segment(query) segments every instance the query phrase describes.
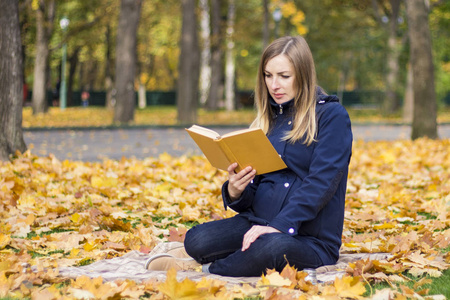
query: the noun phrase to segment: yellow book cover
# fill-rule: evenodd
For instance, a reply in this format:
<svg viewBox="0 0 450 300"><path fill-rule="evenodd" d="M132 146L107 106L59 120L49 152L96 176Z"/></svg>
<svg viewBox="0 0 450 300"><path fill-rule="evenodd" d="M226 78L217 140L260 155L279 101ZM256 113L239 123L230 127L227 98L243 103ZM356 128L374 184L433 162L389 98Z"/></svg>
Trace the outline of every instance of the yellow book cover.
<svg viewBox="0 0 450 300"><path fill-rule="evenodd" d="M202 151L212 166L222 170L227 170L228 166L235 162L238 162L237 172L249 166L256 170L257 174L263 174L283 169L287 167L272 145L267 137L261 129L257 128L234 131L223 135L222 136L213 130L198 125L194 125L186 130Z"/></svg>

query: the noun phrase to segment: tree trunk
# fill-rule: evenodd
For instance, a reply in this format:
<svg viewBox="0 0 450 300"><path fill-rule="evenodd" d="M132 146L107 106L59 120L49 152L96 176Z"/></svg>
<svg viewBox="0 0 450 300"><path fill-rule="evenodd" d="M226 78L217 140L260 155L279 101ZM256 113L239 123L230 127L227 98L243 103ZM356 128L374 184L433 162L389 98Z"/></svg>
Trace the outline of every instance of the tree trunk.
<svg viewBox="0 0 450 300"><path fill-rule="evenodd" d="M200 51L198 43L196 15L196 0L182 0L182 9L183 13L182 28L180 47L181 49L178 68L179 70L179 75L177 83L177 119L180 124L191 124L196 122L197 116L198 98L199 94L198 90L199 84L200 61Z"/></svg>
<svg viewBox="0 0 450 300"><path fill-rule="evenodd" d="M137 40L137 31L139 20L142 0L122 0L119 19L117 40L116 53L116 78L115 85L117 93L116 96L116 104L114 114L114 123L127 123L134 120L134 114L136 102L134 83L136 74L136 66L137 56L136 52Z"/></svg>
<svg viewBox="0 0 450 300"><path fill-rule="evenodd" d="M23 152L27 149L23 138L22 127L23 84L23 66L22 47L20 34L19 15L18 1L13 1L1 0L0 6L0 84L0 160L4 161L8 160L10 154L14 154L17 150Z"/></svg>
<svg viewBox="0 0 450 300"><path fill-rule="evenodd" d="M210 27L210 16L209 9L208 0L200 0L201 18L200 26L201 30L201 37L202 45L201 60L200 83L200 102L203 106L206 103L208 96L211 83L211 65L210 67L211 59L211 49L210 36L211 32Z"/></svg>
<svg viewBox="0 0 450 300"><path fill-rule="evenodd" d="M69 62L70 66L69 67L69 71L67 83L67 106L73 106L73 84L77 65L79 60L78 59L79 53L81 49L80 47L76 47L74 51L70 56L69 58Z"/></svg>
<svg viewBox="0 0 450 300"><path fill-rule="evenodd" d="M85 75L85 80L84 85L80 87L83 91L83 89L92 90L95 86L96 81L98 77L99 68L99 64L100 64L92 54L91 56L91 60L88 61L88 64L85 69L86 71L84 77Z"/></svg>
<svg viewBox="0 0 450 300"><path fill-rule="evenodd" d="M27 1L19 1L19 17L21 37L29 35L30 29L30 12L31 10L28 5ZM27 100L28 92L27 77L25 65L27 60L27 55L26 57L28 47L29 47L28 43L24 42L24 38L21 38L22 42L22 63L23 71L22 69L23 76L23 80L24 88L26 92L24 92L24 104Z"/></svg>
<svg viewBox="0 0 450 300"><path fill-rule="evenodd" d="M234 47L235 45L233 39L234 28L235 16L235 4L234 0L229 0L228 14L227 19L227 43L226 62L225 75L226 73L225 82L225 106L227 111L234 111L236 106L235 103L235 66Z"/></svg>
<svg viewBox="0 0 450 300"><path fill-rule="evenodd" d="M390 0L391 8L391 13L389 18L388 35L387 60L386 85L385 97L382 106L384 114L390 114L395 112L400 107L396 89L397 89L398 85L399 62L400 48L397 35L399 11L400 7L401 0Z"/></svg>
<svg viewBox="0 0 450 300"><path fill-rule="evenodd" d="M411 65L410 63L407 67L407 76L405 92L403 108L403 121L407 123L411 123L413 118L414 104L413 88L414 86L413 81L413 77Z"/></svg>
<svg viewBox="0 0 450 300"><path fill-rule="evenodd" d="M413 77L414 89L413 87L414 107L412 126L412 139L416 139L425 136L433 139L437 138L437 108L434 75L434 69L432 57L431 36L429 28L428 15L428 10L423 0L411 0L406 1L410 42L410 54Z"/></svg>
<svg viewBox="0 0 450 300"><path fill-rule="evenodd" d="M146 107L147 100L146 95L146 88L144 83L140 80L139 79L138 96L138 107L141 109L147 108Z"/></svg>
<svg viewBox="0 0 450 300"><path fill-rule="evenodd" d="M33 114L44 113L48 111L47 94L47 74L46 69L48 64L49 54L49 41L53 30L53 26L55 11L55 0L49 0L47 1L40 1L39 6L36 12L36 51L34 71L34 77L32 99Z"/></svg>
<svg viewBox="0 0 450 300"><path fill-rule="evenodd" d="M222 43L221 20L221 4L220 0L211 0L211 12L212 16L211 23L212 27L211 29L212 33L211 40L211 49L212 53L211 58L211 83L209 95L206 105L207 109L212 110L217 110L219 101L222 99L223 91L223 86L222 82L223 76L223 68L222 64L223 56L223 52L221 47Z"/></svg>
<svg viewBox="0 0 450 300"><path fill-rule="evenodd" d="M105 44L106 49L105 58L105 79L106 101L106 107L111 110L114 109L115 104L113 100L114 100L113 95L113 75L111 59L111 31L110 26L107 26L105 35L106 41L106 46Z"/></svg>

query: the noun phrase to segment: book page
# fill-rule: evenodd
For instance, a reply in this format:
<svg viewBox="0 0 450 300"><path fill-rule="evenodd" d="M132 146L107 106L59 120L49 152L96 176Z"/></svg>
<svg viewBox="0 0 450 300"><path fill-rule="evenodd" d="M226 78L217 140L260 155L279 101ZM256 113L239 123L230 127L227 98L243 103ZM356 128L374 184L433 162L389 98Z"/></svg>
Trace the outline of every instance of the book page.
<svg viewBox="0 0 450 300"><path fill-rule="evenodd" d="M224 134L223 136L222 134L222 138L238 135L248 132L251 132L261 130L258 128L248 128L246 129L238 130Z"/></svg>
<svg viewBox="0 0 450 300"><path fill-rule="evenodd" d="M201 133L198 133L187 128L188 133L198 146L211 164L212 165L217 168L226 171L228 167L231 163L226 156L222 149L220 145L220 139L211 138Z"/></svg>
<svg viewBox="0 0 450 300"><path fill-rule="evenodd" d="M192 125L191 127L186 130L188 130L210 138L212 139L216 139L220 138L220 134L213 130L200 126L196 125Z"/></svg>

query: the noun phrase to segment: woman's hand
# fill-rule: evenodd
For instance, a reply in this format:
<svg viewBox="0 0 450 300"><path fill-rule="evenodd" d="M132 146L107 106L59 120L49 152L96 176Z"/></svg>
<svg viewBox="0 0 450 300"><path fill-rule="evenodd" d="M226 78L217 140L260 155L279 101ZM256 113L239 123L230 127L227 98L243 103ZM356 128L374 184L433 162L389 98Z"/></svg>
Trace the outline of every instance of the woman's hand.
<svg viewBox="0 0 450 300"><path fill-rule="evenodd" d="M254 225L244 236L242 247L242 251L246 251L255 240L260 236L269 233L280 233L280 231L279 230L269 226Z"/></svg>
<svg viewBox="0 0 450 300"><path fill-rule="evenodd" d="M254 179L257 170L253 170L251 167L247 167L239 172L240 173L235 173L235 170L238 165L237 163L233 163L228 167L229 179L228 189L228 193L232 201L238 199L249 183Z"/></svg>

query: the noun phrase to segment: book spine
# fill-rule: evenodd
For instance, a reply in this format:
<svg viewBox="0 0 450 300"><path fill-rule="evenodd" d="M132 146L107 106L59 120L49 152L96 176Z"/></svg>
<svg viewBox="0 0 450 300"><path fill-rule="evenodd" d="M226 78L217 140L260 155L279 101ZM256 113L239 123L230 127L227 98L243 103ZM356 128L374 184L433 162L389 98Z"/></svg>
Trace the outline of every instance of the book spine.
<svg viewBox="0 0 450 300"><path fill-rule="evenodd" d="M230 165L235 162L238 163L238 167L236 168L236 172L239 172L242 168L241 164L239 162L226 143L223 139L219 139L221 140L218 140L219 144L220 147L227 158L228 162L229 160L229 165Z"/></svg>

